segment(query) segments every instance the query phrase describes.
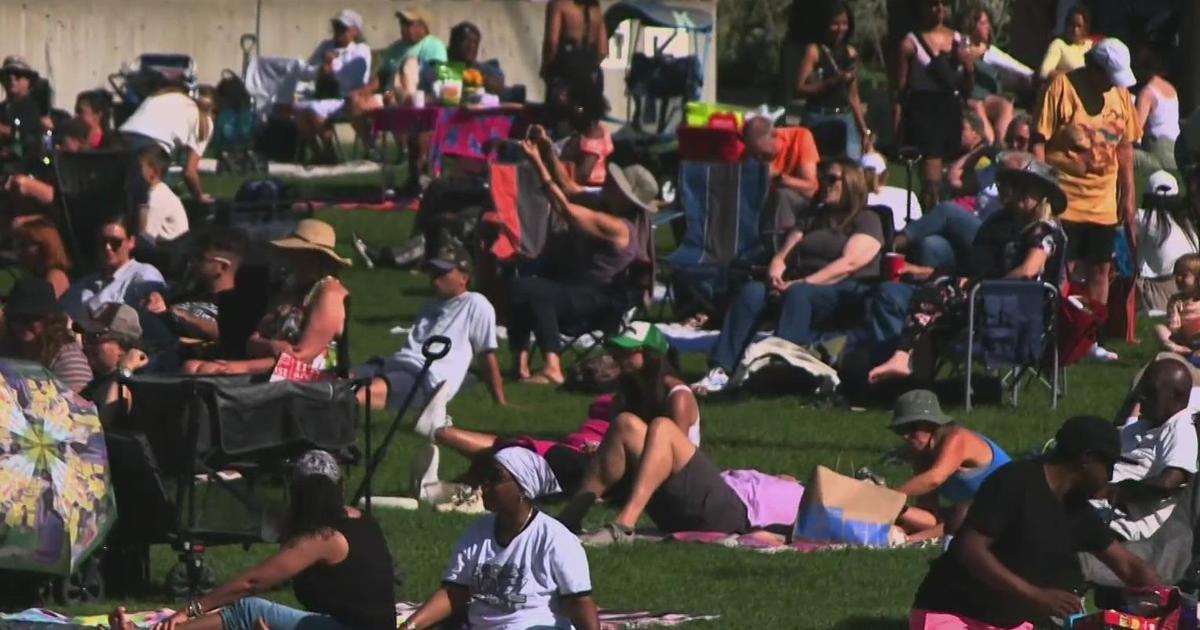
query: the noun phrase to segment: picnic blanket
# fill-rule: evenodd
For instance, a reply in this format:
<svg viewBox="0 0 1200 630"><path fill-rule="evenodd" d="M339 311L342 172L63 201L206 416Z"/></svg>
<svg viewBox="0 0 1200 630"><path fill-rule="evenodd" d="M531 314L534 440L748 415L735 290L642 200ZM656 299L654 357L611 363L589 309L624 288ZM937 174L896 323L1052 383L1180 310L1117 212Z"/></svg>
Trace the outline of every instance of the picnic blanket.
<svg viewBox="0 0 1200 630"><path fill-rule="evenodd" d="M615 630L639 628L676 626L695 621L713 621L719 619L719 615L691 615L683 613L663 612L654 612L642 610L630 610L600 609L599 614L602 630ZM409 602L399 602L396 606L398 620L405 619L416 611L420 604Z"/></svg>
<svg viewBox="0 0 1200 630"><path fill-rule="evenodd" d="M683 613L609 609L600 611L601 628L605 630L615 630L639 628L675 626L694 621L708 621L720 619L718 615L691 615ZM47 624L71 626L85 628L108 627L107 615L69 617L49 609L35 608L12 614L0 614L0 629L9 630L35 628ZM130 618L138 628L148 628L175 613L169 609L131 613ZM398 602L395 608L398 622L411 616L421 604L410 602Z"/></svg>
<svg viewBox="0 0 1200 630"><path fill-rule="evenodd" d="M787 543L783 536L763 531L752 532L747 534L729 534L721 532L693 532L678 532L655 539L661 542L683 542L718 545L729 548L748 550L761 553L770 554L793 552L798 553L811 553L835 551L850 549L910 549L931 548L940 546L944 543L941 538L912 543L907 543L886 547L867 547L853 546L843 543L800 541ZM655 540L650 538L639 538L639 540Z"/></svg>

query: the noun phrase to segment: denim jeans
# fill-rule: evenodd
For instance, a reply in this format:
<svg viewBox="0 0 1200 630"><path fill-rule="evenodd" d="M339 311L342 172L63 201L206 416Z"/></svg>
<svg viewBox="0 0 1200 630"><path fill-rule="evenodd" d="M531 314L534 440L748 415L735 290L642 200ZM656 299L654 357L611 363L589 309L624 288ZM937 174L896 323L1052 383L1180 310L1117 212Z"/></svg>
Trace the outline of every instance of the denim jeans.
<svg viewBox="0 0 1200 630"><path fill-rule="evenodd" d="M974 239L981 223L980 219L954 202L948 201L939 203L916 220L906 225L902 233L909 237L910 246L907 258L916 264L939 269L963 271L962 267L967 263Z"/></svg>
<svg viewBox="0 0 1200 630"><path fill-rule="evenodd" d="M348 626L328 615L309 612L288 607L258 597L248 597L240 600L224 608L219 612L223 630L256 630L259 619L263 619L270 630L349 630Z"/></svg>
<svg viewBox="0 0 1200 630"><path fill-rule="evenodd" d="M895 350L909 312L911 302L917 287L913 285L895 282L882 282L873 289L868 306L868 325L873 343L872 355L874 360L878 362L888 358Z"/></svg>
<svg viewBox="0 0 1200 630"><path fill-rule="evenodd" d="M852 325L854 314L862 312L867 292L867 286L853 280L849 280L828 286L799 283L792 286L780 297L779 316L774 335L800 345L810 344L817 340L820 331L845 329ZM731 375L768 312L770 304L767 286L764 282L750 282L743 285L726 316L716 345L710 355L710 366L722 368ZM849 325L838 326L844 322Z"/></svg>
<svg viewBox="0 0 1200 630"><path fill-rule="evenodd" d="M839 147L834 148L836 154L836 149L842 149L845 156L856 161L860 159L862 155L861 138L852 112L828 113L805 111L803 117L804 124L818 139L831 138L844 138ZM837 157L837 155L825 155L827 147L821 147L822 158L831 157ZM840 132L834 131L840 128Z"/></svg>

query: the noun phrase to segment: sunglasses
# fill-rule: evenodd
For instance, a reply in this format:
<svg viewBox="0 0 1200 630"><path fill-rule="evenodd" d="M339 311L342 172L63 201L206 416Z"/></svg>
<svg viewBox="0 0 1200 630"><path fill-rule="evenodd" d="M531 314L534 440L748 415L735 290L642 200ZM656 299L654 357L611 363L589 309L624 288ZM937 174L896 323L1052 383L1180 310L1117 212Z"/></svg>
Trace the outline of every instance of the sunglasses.
<svg viewBox="0 0 1200 630"><path fill-rule="evenodd" d="M102 237L98 240L102 246L106 246L114 251L120 248L127 240L127 239L112 237Z"/></svg>
<svg viewBox="0 0 1200 630"><path fill-rule="evenodd" d="M843 181L844 177L842 173L835 173L827 172L821 175L822 181L829 183L834 183Z"/></svg>

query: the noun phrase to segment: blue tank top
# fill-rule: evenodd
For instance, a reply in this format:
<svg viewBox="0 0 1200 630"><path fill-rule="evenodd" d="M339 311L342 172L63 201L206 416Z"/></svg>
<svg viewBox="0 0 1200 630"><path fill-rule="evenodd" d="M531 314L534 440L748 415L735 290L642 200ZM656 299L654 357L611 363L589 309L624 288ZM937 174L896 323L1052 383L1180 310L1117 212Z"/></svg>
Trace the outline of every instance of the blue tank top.
<svg viewBox="0 0 1200 630"><path fill-rule="evenodd" d="M974 434L987 443L991 450L992 456L990 464L985 467L967 471L959 471L945 481L939 489L939 495L948 502L955 503L971 500L984 482L991 474L1011 460L1004 450L986 436L976 433Z"/></svg>

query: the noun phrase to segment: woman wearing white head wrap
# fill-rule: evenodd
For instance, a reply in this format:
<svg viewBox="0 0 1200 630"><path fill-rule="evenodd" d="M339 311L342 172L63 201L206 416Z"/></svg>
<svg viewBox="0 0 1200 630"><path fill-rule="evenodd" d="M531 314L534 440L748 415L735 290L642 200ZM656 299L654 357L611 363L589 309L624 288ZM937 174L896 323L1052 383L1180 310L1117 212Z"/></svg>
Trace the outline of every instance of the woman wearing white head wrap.
<svg viewBox="0 0 1200 630"><path fill-rule="evenodd" d="M578 539L556 520L538 511L531 498L557 489L558 482L537 454L522 447L510 447L485 456L475 467L482 477L483 504L493 513L480 518L461 536L443 579L443 585L401 626L401 630L432 628L448 618L466 616L470 628L575 628L579 630L599 630L598 610L591 596L591 584L586 555Z"/></svg>

